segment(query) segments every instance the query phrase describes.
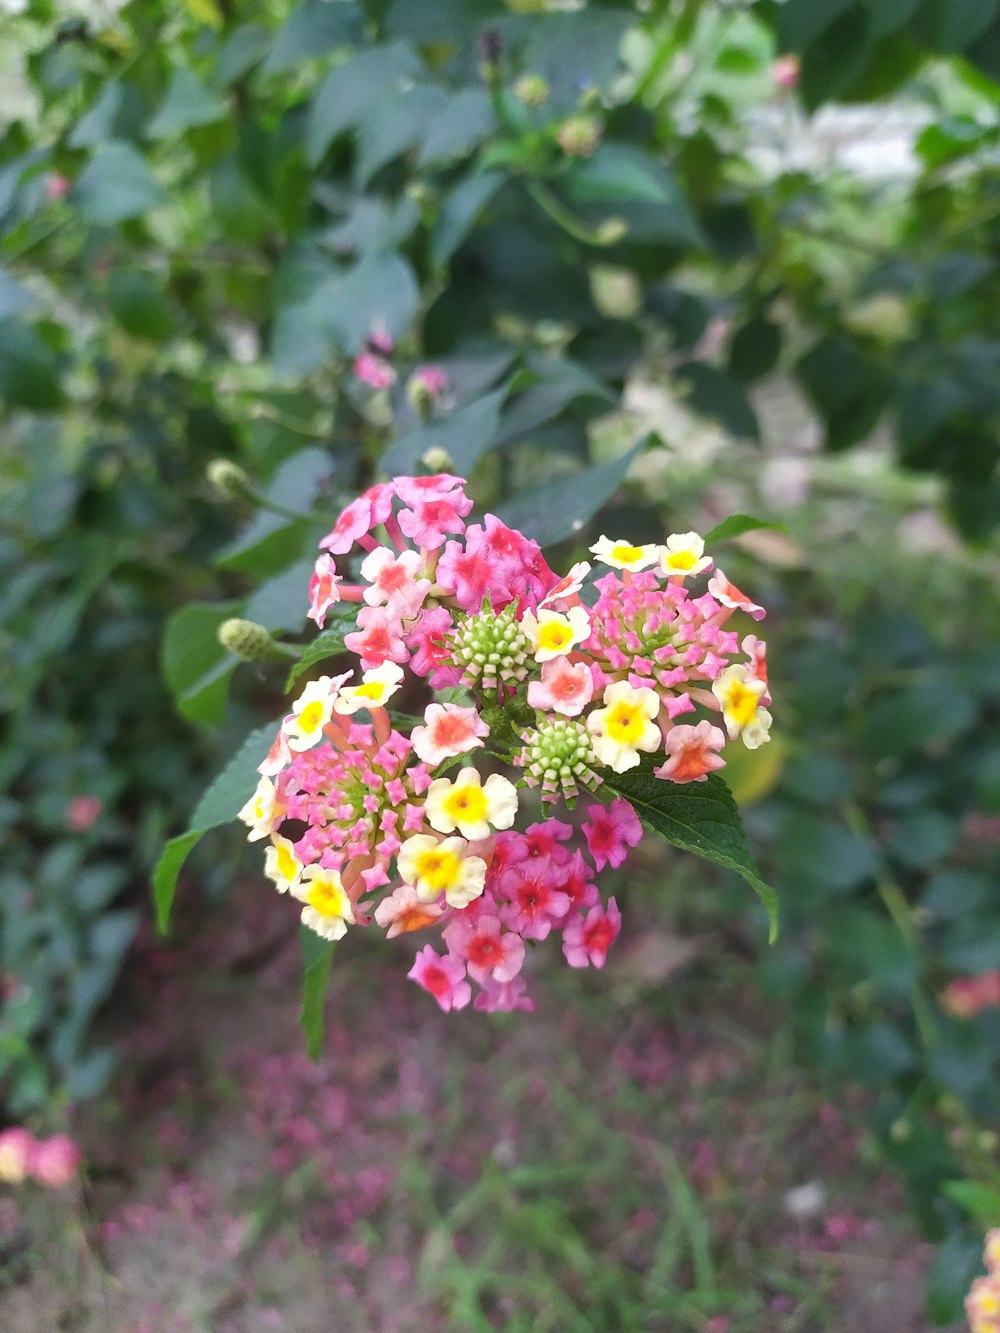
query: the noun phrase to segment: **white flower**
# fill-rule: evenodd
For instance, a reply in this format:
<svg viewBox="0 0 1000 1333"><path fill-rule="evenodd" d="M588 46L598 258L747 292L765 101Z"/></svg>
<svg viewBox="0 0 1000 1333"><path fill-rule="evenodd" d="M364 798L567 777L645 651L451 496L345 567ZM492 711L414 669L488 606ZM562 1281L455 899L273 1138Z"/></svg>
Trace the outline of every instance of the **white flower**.
<svg viewBox="0 0 1000 1333"><path fill-rule="evenodd" d="M343 688L334 701L333 708L339 714L352 714L363 708L381 707L397 691L404 676L404 670L394 662L385 662L381 666L365 671L360 686Z"/></svg>
<svg viewBox="0 0 1000 1333"><path fill-rule="evenodd" d="M492 774L483 785L478 771L470 767L461 770L455 780L440 777L430 784L425 797L425 815L432 828L441 833L457 832L471 841L488 838L491 828L506 829L512 826L518 809L518 796L515 786L502 775Z"/></svg>
<svg viewBox="0 0 1000 1333"><path fill-rule="evenodd" d="M660 548L653 544L635 546L623 540L613 541L603 535L589 550L603 563L613 568L631 571L637 571L656 563L659 558Z"/></svg>
<svg viewBox="0 0 1000 1333"><path fill-rule="evenodd" d="M712 691L720 703L728 735L732 739L741 734L746 748L755 749L770 739L768 734L771 723L771 714L759 705L766 688L765 682L750 675L748 667L742 664L734 664L724 669L712 684Z"/></svg>
<svg viewBox="0 0 1000 1333"><path fill-rule="evenodd" d="M238 813L238 818L250 828L247 840L254 842L270 836L274 826L285 812L285 807L277 803L274 783L266 776L262 776L254 793Z"/></svg>
<svg viewBox="0 0 1000 1333"><path fill-rule="evenodd" d="M659 551L661 570L665 575L687 577L695 575L712 566L712 560L704 555L704 541L696 532L669 535L665 544Z"/></svg>
<svg viewBox="0 0 1000 1333"><path fill-rule="evenodd" d="M351 901L343 887L339 873L316 864L311 864L302 871L298 882L291 887L292 894L305 904L301 914L301 920L303 924L325 939L336 940L343 937L349 924L353 924L355 920Z"/></svg>
<svg viewBox="0 0 1000 1333"><path fill-rule="evenodd" d="M273 881L278 891L283 893L288 891L297 881L303 869L303 864L297 855L293 844L287 838L275 835L265 854L265 875Z"/></svg>
<svg viewBox="0 0 1000 1333"><path fill-rule="evenodd" d="M324 676L309 683L292 706L292 715L284 720L282 730L291 749L297 751L307 750L323 738L324 728L331 719L336 693L342 683L351 676L349 672L335 678Z"/></svg>
<svg viewBox="0 0 1000 1333"><path fill-rule="evenodd" d="M417 835L407 839L400 848L397 858L398 873L405 883L413 885L421 901L435 902L443 892L448 905L458 909L466 907L483 893L487 868L483 858L466 855L468 843L460 837L451 837L441 840L429 835Z"/></svg>
<svg viewBox="0 0 1000 1333"><path fill-rule="evenodd" d="M535 660L540 663L571 652L574 646L585 641L590 635L590 622L587 610L581 606L574 606L565 615L540 607L537 617L529 611L523 617L519 625L533 646Z"/></svg>
<svg viewBox="0 0 1000 1333"><path fill-rule="evenodd" d="M660 747L662 736L655 721L660 709L660 700L655 691L647 687L632 688L627 682L619 681L606 686L603 697L604 707L594 711L587 717L587 729L591 733L593 747L599 761L619 773L639 765L639 751L654 752Z"/></svg>

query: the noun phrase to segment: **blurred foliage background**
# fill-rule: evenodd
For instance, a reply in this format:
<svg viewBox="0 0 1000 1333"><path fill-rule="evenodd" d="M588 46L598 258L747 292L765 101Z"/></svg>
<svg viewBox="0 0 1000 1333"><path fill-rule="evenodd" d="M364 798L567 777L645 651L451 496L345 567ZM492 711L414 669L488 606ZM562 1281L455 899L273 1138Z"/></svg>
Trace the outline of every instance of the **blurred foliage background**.
<svg viewBox="0 0 1000 1333"><path fill-rule="evenodd" d="M442 449L488 507L570 560L602 529L645 541L744 509L787 528L738 540L725 567L770 606L777 741L732 776L764 866L783 895L783 935L769 951L756 912L726 882L670 905L679 928L736 933L761 994L794 1025L796 1055L834 1088L870 1088L871 1150L905 1177L921 1228L942 1247L931 1273L930 1314L947 1322L978 1265L979 1232L1000 1218L1000 1008L961 1018L939 1002L948 982L1000 968L1000 608L996 530L1000 519L1000 4L995 0L788 0L562 4L528 0L207 0L7 4L0 5L0 699L3 711L0 894L0 1088L9 1119L58 1120L106 1086L116 1055L92 1030L148 910L147 880L161 840L185 826L202 785L250 727L281 710L281 674L242 666L217 643L218 624L235 614L301 637L314 544L342 503L379 471L401 474ZM191 861L189 914L225 898L238 861L222 835ZM395 383L373 392L351 370L377 332L392 336ZM431 363L446 370L448 391L435 405L406 390L412 369ZM203 808L196 832L226 818Z"/></svg>

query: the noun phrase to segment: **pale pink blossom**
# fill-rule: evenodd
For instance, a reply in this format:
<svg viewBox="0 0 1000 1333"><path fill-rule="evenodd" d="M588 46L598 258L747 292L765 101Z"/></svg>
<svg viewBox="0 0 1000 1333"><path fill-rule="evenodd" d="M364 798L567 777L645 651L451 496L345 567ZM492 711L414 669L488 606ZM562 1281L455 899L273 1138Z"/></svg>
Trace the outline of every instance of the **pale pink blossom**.
<svg viewBox="0 0 1000 1333"><path fill-rule="evenodd" d="M417 954L413 965L407 976L432 995L443 1011L463 1009L473 997L471 987L465 979L465 965L453 955L441 956L431 946L427 945Z"/></svg>
<svg viewBox="0 0 1000 1333"><path fill-rule="evenodd" d="M52 1188L58 1188L69 1184L75 1177L81 1157L80 1149L65 1134L58 1134L48 1139L36 1142L31 1153L29 1168L31 1174L39 1183Z"/></svg>
<svg viewBox="0 0 1000 1333"><path fill-rule="evenodd" d="M669 758L664 764L654 770L654 776L681 784L697 781L705 781L709 773L725 766L725 760L716 752L723 748L726 742L726 734L705 719L695 725L677 725L671 728L665 739L664 749Z"/></svg>
<svg viewBox="0 0 1000 1333"><path fill-rule="evenodd" d="M412 549L399 552L380 545L369 553L361 565L361 575L370 585L364 592L364 601L371 605L386 604L391 612L402 619L409 619L416 616L431 587L429 579L418 577L423 565L422 557Z"/></svg>
<svg viewBox="0 0 1000 1333"><path fill-rule="evenodd" d="M484 981L482 991L475 996L475 1009L486 1012L509 1012L517 1010L532 1012L536 1009L534 1001L526 994L527 984L522 976L518 975L510 982L497 982L489 978Z"/></svg>
<svg viewBox="0 0 1000 1333"><path fill-rule="evenodd" d="M482 719L476 708L447 704L431 703L425 710L424 719L425 725L414 727L411 737L415 753L428 765L435 766L447 759L483 746L483 738L489 735L489 728Z"/></svg>
<svg viewBox="0 0 1000 1333"><path fill-rule="evenodd" d="M741 644L742 651L751 659L750 672L751 676L764 682L766 688L768 681L768 671L766 657L766 643L755 636L751 634L744 637ZM769 706L772 702L769 694L766 692L761 698L762 705Z"/></svg>
<svg viewBox="0 0 1000 1333"><path fill-rule="evenodd" d="M463 610L472 614L480 610L484 596L489 592L493 597L497 585L496 576L487 551L469 551L458 541L449 541L440 558L436 572L437 583L453 596Z"/></svg>
<svg viewBox="0 0 1000 1333"><path fill-rule="evenodd" d="M310 608L307 616L316 622L318 627L323 628L327 612L330 606L340 601L340 593L337 585L342 581L342 577L336 573L336 565L333 557L328 554L323 554L317 560L309 586Z"/></svg>
<svg viewBox="0 0 1000 1333"><path fill-rule="evenodd" d="M417 545L428 550L435 550L443 545L448 534L461 534L465 529L464 517L472 510L473 500L460 491L434 495L419 501L411 508L402 510L399 517L401 531Z"/></svg>
<svg viewBox="0 0 1000 1333"><path fill-rule="evenodd" d="M330 533L319 543L320 547L335 554L343 554L349 551L356 541L365 536L374 528L388 519L392 509L392 499L395 492L395 483L380 483L370 488L342 511Z"/></svg>
<svg viewBox="0 0 1000 1333"><path fill-rule="evenodd" d="M410 665L416 675L426 677L432 689L443 689L459 684L463 669L450 663L450 650L445 638L454 628L454 621L449 611L445 607L433 606L422 610L416 623L408 632L404 640L413 653Z"/></svg>
<svg viewBox="0 0 1000 1333"><path fill-rule="evenodd" d="M466 484L465 480L448 473L438 473L433 475L397 478L395 482L396 493L403 504L413 507L433 498L440 498L456 491L460 491Z"/></svg>
<svg viewBox="0 0 1000 1333"><path fill-rule="evenodd" d="M370 351L365 351L357 356L352 364L355 376L364 383L375 389L382 389L390 387L395 383L397 376L393 367L382 357Z"/></svg>
<svg viewBox="0 0 1000 1333"><path fill-rule="evenodd" d="M766 613L762 607L754 603L725 576L721 569L716 568L708 583L708 591L714 599L724 607L744 611L757 621L763 619Z"/></svg>
<svg viewBox="0 0 1000 1333"><path fill-rule="evenodd" d="M786 89L791 89L796 87L799 81L800 73L800 60L795 54L783 54L775 59L771 67L771 78L776 86Z"/></svg>
<svg viewBox="0 0 1000 1333"><path fill-rule="evenodd" d="M469 975L482 986L489 977L499 982L507 982L517 975L523 964L525 951L523 939L517 934L503 929L500 919L493 914L481 914L473 921L466 921L462 912L454 916L442 934L451 954L461 959L467 966Z"/></svg>
<svg viewBox="0 0 1000 1333"><path fill-rule="evenodd" d="M568 574L557 582L549 591L539 604L539 608L572 598L581 590L586 575L590 572L591 566L589 562L580 562L573 565Z"/></svg>
<svg viewBox="0 0 1000 1333"><path fill-rule="evenodd" d="M387 931L387 938L394 938L400 934L412 932L433 924L442 916L444 909L442 905L421 900L413 886L404 884L380 902L374 913L374 920Z"/></svg>
<svg viewBox="0 0 1000 1333"><path fill-rule="evenodd" d="M403 629L401 621L386 608L366 606L360 610L357 620L359 630L345 636L345 645L349 651L357 653L365 670L377 667L388 661L405 664L410 658L402 637Z"/></svg>
<svg viewBox="0 0 1000 1333"><path fill-rule="evenodd" d="M571 663L566 656L560 656L544 663L541 670L541 679L529 682L526 701L533 707L545 711L555 711L565 716L576 717L592 699L594 692L594 682L589 666L586 662Z"/></svg>
<svg viewBox="0 0 1000 1333"><path fill-rule="evenodd" d="M257 772L264 776L273 777L282 771L292 761L292 753L285 730L286 725L294 721L295 714L289 714L283 720L282 725L264 760L258 767Z"/></svg>
<svg viewBox="0 0 1000 1333"><path fill-rule="evenodd" d="M582 826L591 855L598 870L609 864L615 868L621 867L627 857L628 849L638 846L642 838L642 824L629 802L624 798L616 797L608 807L594 803L586 808L591 821Z"/></svg>
<svg viewBox="0 0 1000 1333"><path fill-rule="evenodd" d="M84 832L91 828L100 816L104 808L102 800L98 797L91 795L79 795L71 798L67 808L67 823L69 828L76 832Z"/></svg>
<svg viewBox="0 0 1000 1333"><path fill-rule="evenodd" d="M581 968L590 965L600 968L604 966L608 950L619 934L621 922L620 913L613 896L608 902L606 910L598 904L588 911L585 917L577 916L565 926L563 934L563 952L570 967Z"/></svg>

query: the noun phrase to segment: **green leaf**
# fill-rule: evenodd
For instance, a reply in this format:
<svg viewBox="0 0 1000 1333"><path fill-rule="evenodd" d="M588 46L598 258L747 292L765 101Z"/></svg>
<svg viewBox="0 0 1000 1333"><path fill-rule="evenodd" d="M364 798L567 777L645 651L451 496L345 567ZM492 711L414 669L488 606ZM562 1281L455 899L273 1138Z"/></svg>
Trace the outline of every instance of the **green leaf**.
<svg viewBox="0 0 1000 1333"><path fill-rule="evenodd" d="M272 47L272 32L259 24L249 23L237 27L227 39L218 54L211 78L211 86L217 90L224 90L248 72Z"/></svg>
<svg viewBox="0 0 1000 1333"><path fill-rule="evenodd" d="M587 369L566 357L534 356L527 359L525 375L526 386L512 397L505 411L497 443L507 444L524 437L541 425L557 417L571 404L581 399L593 399L610 405L616 402L615 396L606 385Z"/></svg>
<svg viewBox="0 0 1000 1333"><path fill-rule="evenodd" d="M647 436L621 457L574 474L549 481L532 490L520 494L497 508L497 516L508 526L524 532L544 546L561 541L580 531L614 493L625 477L633 460L649 443Z"/></svg>
<svg viewBox="0 0 1000 1333"><path fill-rule="evenodd" d="M300 934L303 962L303 986L300 1022L306 1036L308 1056L317 1063L322 1053L324 1030L324 1002L329 981L335 942L324 939L306 927L301 927Z"/></svg>
<svg viewBox="0 0 1000 1333"><path fill-rule="evenodd" d="M345 651L344 636L353 629L353 611L347 613L350 622L326 628L312 641L305 648L300 659L292 665L284 687L287 694L305 673L319 662L338 655Z"/></svg>
<svg viewBox="0 0 1000 1333"><path fill-rule="evenodd" d="M768 530L787 532L786 526L780 523L762 520L743 514L734 514L717 524L704 535L705 543L717 543L740 536L745 533L757 530Z"/></svg>
<svg viewBox="0 0 1000 1333"><path fill-rule="evenodd" d="M238 536L217 554L215 561L220 568L241 570L265 578L300 556L313 533L317 541L323 535L320 522L297 521L268 510L261 510ZM266 498L282 507L307 512L322 492L328 488L335 471L335 461L324 449L309 446L285 459L264 491Z"/></svg>
<svg viewBox="0 0 1000 1333"><path fill-rule="evenodd" d="M283 73L302 61L324 56L331 51L355 41L362 34L361 17L354 0L308 0L294 10L276 36L272 48L261 69L264 75Z"/></svg>
<svg viewBox="0 0 1000 1333"><path fill-rule="evenodd" d="M728 357L728 369L742 382L752 382L769 373L777 363L781 347L781 331L779 325L762 317L754 317L737 331L730 345Z"/></svg>
<svg viewBox="0 0 1000 1333"><path fill-rule="evenodd" d="M206 832L235 820L237 813L255 791L259 778L257 767L265 759L274 739L279 723L274 722L252 732L229 762L203 794L192 816L188 829L165 845L152 876L152 882L158 931L166 933L175 895L177 877L188 855Z"/></svg>
<svg viewBox="0 0 1000 1333"><path fill-rule="evenodd" d="M365 117L358 131L355 176L356 183L362 190L381 168L419 143L447 105L447 93L435 85L418 85L403 89L381 100L370 114Z"/></svg>
<svg viewBox="0 0 1000 1333"><path fill-rule="evenodd" d="M96 224L110 226L140 215L163 202L166 197L143 157L129 144L113 141L99 147L81 173L76 184L75 195L83 215Z"/></svg>
<svg viewBox="0 0 1000 1333"><path fill-rule="evenodd" d="M37 297L17 281L4 269L0 266L0 320L5 320L13 316L19 315L38 304Z"/></svg>
<svg viewBox="0 0 1000 1333"><path fill-rule="evenodd" d="M114 267L109 277L109 304L113 318L130 334L153 341L164 341L174 332L175 323L172 311L160 281L148 270L132 267Z"/></svg>
<svg viewBox="0 0 1000 1333"><path fill-rule="evenodd" d="M936 1325L949 1325L961 1319L964 1299L974 1278L982 1272L982 1239L969 1236L964 1230L950 1233L938 1249L927 1273L927 1311L930 1318Z"/></svg>
<svg viewBox="0 0 1000 1333"><path fill-rule="evenodd" d="M466 179L446 196L433 228L431 239L431 258L435 266L440 267L447 263L469 234L483 210L505 182L505 175L498 170L474 175Z"/></svg>
<svg viewBox="0 0 1000 1333"><path fill-rule="evenodd" d="M10 407L42 412L56 411L63 405L64 397L59 379L57 358L54 352L35 327L23 323L15 319L0 320L0 398Z"/></svg>
<svg viewBox="0 0 1000 1333"><path fill-rule="evenodd" d="M146 128L145 138L155 140L178 136L193 128L217 122L228 117L230 110L225 100L209 90L189 67L183 66L175 71L163 102Z"/></svg>
<svg viewBox="0 0 1000 1333"><path fill-rule="evenodd" d="M307 157L312 167L319 164L333 140L346 130L359 126L369 113L394 91L401 88L405 80L418 78L422 72L422 63L408 44L398 42L390 45L371 48L346 60L334 68L321 86L312 104L306 134Z"/></svg>
<svg viewBox="0 0 1000 1333"><path fill-rule="evenodd" d="M685 399L686 405L699 414L715 420L736 438L760 439L759 425L754 410L738 382L730 376L705 362L687 362L675 371L675 380Z"/></svg>
<svg viewBox="0 0 1000 1333"><path fill-rule="evenodd" d="M491 99L483 89L469 88L451 95L428 128L418 158L418 165L422 167L454 158L469 152L496 130L496 119Z"/></svg>
<svg viewBox="0 0 1000 1333"><path fill-rule="evenodd" d="M191 721L216 726L223 721L229 680L238 660L220 644L218 638L218 627L236 611L236 603L222 605L192 604L179 609L168 620L162 644L161 663L164 676L180 713Z"/></svg>
<svg viewBox="0 0 1000 1333"><path fill-rule="evenodd" d="M596 791L604 800L620 794L630 802L646 827L669 843L741 875L759 897L767 912L770 924L769 939L773 944L778 934L779 903L775 891L762 880L751 854L740 814L726 783L716 774L709 774L705 781L679 785L653 777L653 763L647 759L637 768L621 774L604 771L604 782Z"/></svg>
<svg viewBox="0 0 1000 1333"><path fill-rule="evenodd" d="M242 613L244 618L262 625L269 630L299 632L303 627L309 605L308 587L314 568L314 560L306 559L298 562L261 584L247 601Z"/></svg>
<svg viewBox="0 0 1000 1333"><path fill-rule="evenodd" d="M670 168L643 150L622 144L607 142L599 146L591 158L574 163L565 178L565 191L575 204L589 208L599 206L609 215L621 215L629 225L629 237L668 245L702 246L704 237Z"/></svg>
<svg viewBox="0 0 1000 1333"><path fill-rule="evenodd" d="M977 1181L969 1180L952 1180L942 1182L942 1192L962 1209L985 1230L995 1226L1000 1218L1000 1189Z"/></svg>
<svg viewBox="0 0 1000 1333"><path fill-rule="evenodd" d="M390 446L381 459L380 467L390 475L406 475L416 471L420 461L429 449L443 449L451 459L456 473L467 477L480 457L498 442L501 408L508 392L501 388L461 408L455 409L439 420L410 433Z"/></svg>
<svg viewBox="0 0 1000 1333"><path fill-rule="evenodd" d="M855 0L826 0L820 5L814 0L786 0L778 12L778 37L780 49L799 52L821 34L839 15L852 6Z"/></svg>

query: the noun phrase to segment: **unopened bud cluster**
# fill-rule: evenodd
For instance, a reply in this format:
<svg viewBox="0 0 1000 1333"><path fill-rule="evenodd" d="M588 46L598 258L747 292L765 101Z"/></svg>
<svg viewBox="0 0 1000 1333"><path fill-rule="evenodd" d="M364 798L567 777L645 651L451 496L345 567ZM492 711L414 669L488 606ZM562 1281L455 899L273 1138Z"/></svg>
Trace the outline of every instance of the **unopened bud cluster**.
<svg viewBox="0 0 1000 1333"><path fill-rule="evenodd" d="M476 685L486 691L498 690L503 686L522 682L528 674L529 641L515 618L515 604L511 604L498 614L485 602L480 615L462 617L450 641L451 655L455 663L462 668L461 684Z"/></svg>

